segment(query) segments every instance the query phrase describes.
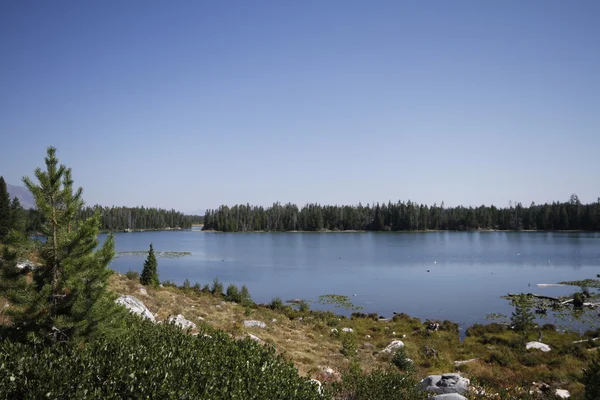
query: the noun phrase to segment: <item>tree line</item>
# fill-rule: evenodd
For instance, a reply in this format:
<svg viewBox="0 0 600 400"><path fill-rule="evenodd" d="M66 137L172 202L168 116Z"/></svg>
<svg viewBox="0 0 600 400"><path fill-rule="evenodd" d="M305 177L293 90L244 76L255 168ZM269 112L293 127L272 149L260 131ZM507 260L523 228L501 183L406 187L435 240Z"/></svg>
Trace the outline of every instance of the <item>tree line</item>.
<svg viewBox="0 0 600 400"><path fill-rule="evenodd" d="M343 231L352 230L383 231L455 230L460 231L483 230L577 230L600 231L600 198L594 203L582 204L574 193L567 202L555 202L538 205L533 203L528 207L523 206L520 202L510 203L508 207L500 208L495 206L465 207L445 207L443 202L439 205L428 206L410 201L393 203L393 202L351 206L308 204L302 208L290 203L283 205L278 202L267 208L247 205L223 206L206 212L204 219L204 229L227 232L268 231L320 231L324 230Z"/></svg>
<svg viewBox="0 0 600 400"><path fill-rule="evenodd" d="M86 207L78 212L78 219L83 220L90 217L98 210L100 213L100 229L104 231L139 230L168 229L187 229L191 228L192 224L198 224L202 222L202 217L186 215L178 211L154 208L136 207L104 207L97 205L92 207ZM31 209L26 211L25 231L29 232L40 232L44 221L43 215L37 209Z"/></svg>

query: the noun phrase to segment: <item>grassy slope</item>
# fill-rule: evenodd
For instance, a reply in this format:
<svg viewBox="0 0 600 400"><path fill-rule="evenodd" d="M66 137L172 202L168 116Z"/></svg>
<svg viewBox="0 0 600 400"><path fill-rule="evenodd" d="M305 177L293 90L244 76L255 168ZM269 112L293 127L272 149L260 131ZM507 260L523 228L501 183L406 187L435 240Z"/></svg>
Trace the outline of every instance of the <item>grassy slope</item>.
<svg viewBox="0 0 600 400"><path fill-rule="evenodd" d="M569 390L574 398L582 398L583 387L578 381L594 342L575 344L570 343L581 338L576 334L565 334L543 329L543 342L553 347L551 352L543 353L538 350L525 350L525 340L538 340L538 332L531 333L527 339L512 331L500 330L496 333L481 331L460 343L455 324L444 324L445 329L430 333L421 321L407 316L397 316L391 321L379 321L368 318L347 319L328 313L312 312L302 313L291 310L285 312L272 310L266 307L247 308L231 302L223 302L221 298L189 289L169 287L155 289L147 288L148 295L141 295L139 283L116 273L110 283L112 290L119 294L129 294L138 297L161 320L167 319L169 315L181 314L195 323L206 323L235 337L242 337L250 333L273 345L293 361L301 374L323 379L322 369L328 366L338 371L357 359L365 370L389 363L389 359L377 353L393 340L400 339L405 343L408 357L414 360L419 376L459 371L477 383L490 387L500 388L529 387L532 382L542 381L555 387ZM250 319L265 321L267 329L244 327L243 321ZM348 334L331 334L333 326L340 330L344 327L352 328L355 332ZM456 367L453 362L473 358L480 360ZM424 346L437 350L437 357L426 356ZM350 351L343 355L341 351L344 347ZM352 356L354 347L358 351Z"/></svg>

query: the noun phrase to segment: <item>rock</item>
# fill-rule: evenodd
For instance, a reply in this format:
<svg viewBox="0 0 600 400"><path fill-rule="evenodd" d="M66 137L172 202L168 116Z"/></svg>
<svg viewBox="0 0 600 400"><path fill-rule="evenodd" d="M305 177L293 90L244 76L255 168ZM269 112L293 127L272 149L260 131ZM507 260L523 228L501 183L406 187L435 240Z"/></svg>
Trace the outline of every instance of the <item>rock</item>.
<svg viewBox="0 0 600 400"><path fill-rule="evenodd" d="M133 296L120 296L115 302L125 307L131 312L139 315L152 321L153 322L157 322L154 316L142 302Z"/></svg>
<svg viewBox="0 0 600 400"><path fill-rule="evenodd" d="M168 322L173 323L181 328L185 330L190 329L194 329L196 328L196 324L184 318L182 315L179 314L175 316L171 316L168 318Z"/></svg>
<svg viewBox="0 0 600 400"><path fill-rule="evenodd" d="M204 318L200 316L198 316L198 320L200 321L204 321Z"/></svg>
<svg viewBox="0 0 600 400"><path fill-rule="evenodd" d="M351 333L353 332L353 329L351 328L342 328L342 332Z"/></svg>
<svg viewBox="0 0 600 400"><path fill-rule="evenodd" d="M322 393L322 385L320 381L316 379L310 379L309 382L315 386L318 393L319 394L321 395Z"/></svg>
<svg viewBox="0 0 600 400"><path fill-rule="evenodd" d="M264 342L258 337L252 334L248 334L248 336L250 339L259 343L260 343Z"/></svg>
<svg viewBox="0 0 600 400"><path fill-rule="evenodd" d="M397 349L404 346L404 344L402 341L398 340L393 340L384 350L380 351L383 353L390 354L394 353Z"/></svg>
<svg viewBox="0 0 600 400"><path fill-rule="evenodd" d="M365 339L371 339L371 335L367 335L369 334L365 335Z"/></svg>
<svg viewBox="0 0 600 400"><path fill-rule="evenodd" d="M543 343L535 341L531 341L533 342L528 342L526 345L526 349L538 349L542 351L543 352L547 352L551 351L551 347Z"/></svg>
<svg viewBox="0 0 600 400"><path fill-rule="evenodd" d="M253 327L266 328L267 326L264 322L255 320L246 320L248 321L244 321L244 326L249 327Z"/></svg>
<svg viewBox="0 0 600 400"><path fill-rule="evenodd" d="M450 374L438 375L432 375L425 378L419 383L422 390L440 394L445 394L452 393L463 394L467 392L470 381L456 373L448 373Z"/></svg>
<svg viewBox="0 0 600 400"><path fill-rule="evenodd" d="M565 399L570 398L570 394L568 390L562 389L556 389L555 392L556 396L560 398Z"/></svg>
<svg viewBox="0 0 600 400"><path fill-rule="evenodd" d="M277 319L273 318L271 322L274 323L278 322L277 321Z"/></svg>
<svg viewBox="0 0 600 400"><path fill-rule="evenodd" d="M369 343L364 343L363 346L363 348L368 349L373 349L375 346L373 344Z"/></svg>
<svg viewBox="0 0 600 400"><path fill-rule="evenodd" d="M16 268L21 269L32 269L36 267L36 265L32 262L28 260L24 260L17 262L16 267Z"/></svg>
<svg viewBox="0 0 600 400"><path fill-rule="evenodd" d="M287 300L287 303L294 304L299 304L303 302L302 299L300 299L296 298L296 299Z"/></svg>
<svg viewBox="0 0 600 400"><path fill-rule="evenodd" d="M228 304L224 301L221 301L219 304L222 306L226 306Z"/></svg>
<svg viewBox="0 0 600 400"><path fill-rule="evenodd" d="M333 328L329 331L332 333L338 333L338 329L337 328Z"/></svg>
<svg viewBox="0 0 600 400"><path fill-rule="evenodd" d="M448 394L443 394L434 396L429 400L467 400L467 398L459 394L455 393L446 393Z"/></svg>
<svg viewBox="0 0 600 400"><path fill-rule="evenodd" d="M143 288L139 288L139 292L141 295L148 296L147 290L146 289L142 287Z"/></svg>
<svg viewBox="0 0 600 400"><path fill-rule="evenodd" d="M481 358L475 358L471 359L458 361L454 361L454 365L457 366L463 365L469 363L479 360Z"/></svg>
<svg viewBox="0 0 600 400"><path fill-rule="evenodd" d="M436 322L430 322L427 327L427 329L431 331L435 331L439 330L440 326L440 324Z"/></svg>

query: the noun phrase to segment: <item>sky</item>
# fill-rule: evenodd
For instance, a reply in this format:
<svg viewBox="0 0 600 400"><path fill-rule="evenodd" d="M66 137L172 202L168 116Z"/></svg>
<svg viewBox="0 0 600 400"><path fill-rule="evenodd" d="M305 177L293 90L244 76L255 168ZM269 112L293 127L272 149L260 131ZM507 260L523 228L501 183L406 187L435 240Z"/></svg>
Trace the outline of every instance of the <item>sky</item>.
<svg viewBox="0 0 600 400"><path fill-rule="evenodd" d="M349 204L410 200L426 204L507 206L509 201L565 201L575 192L583 203L595 201L600 195L600 1L357 1L353 0L255 1L0 1L0 174L12 185L42 166L46 146L56 146L60 161L72 169L76 185L82 186L87 204L161 207L189 211L243 203L267 206L275 202Z"/></svg>

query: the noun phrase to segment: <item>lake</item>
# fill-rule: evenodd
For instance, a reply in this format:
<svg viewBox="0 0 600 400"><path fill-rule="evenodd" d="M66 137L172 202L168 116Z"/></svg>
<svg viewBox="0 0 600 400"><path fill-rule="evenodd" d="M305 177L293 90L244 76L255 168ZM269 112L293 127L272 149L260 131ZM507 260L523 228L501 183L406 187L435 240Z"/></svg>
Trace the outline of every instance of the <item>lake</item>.
<svg viewBox="0 0 600 400"><path fill-rule="evenodd" d="M203 285L218 277L223 284L247 285L254 301L268 304L276 295L285 300L299 298L314 301L321 295L333 293L349 296L354 305L365 307L361 312L375 312L388 317L395 311L424 319L451 320L467 326L483 320L487 313L511 313L509 302L499 297L510 292L528 292L552 296L570 294L578 288L570 287L535 287L539 283L556 283L560 281L593 278L600 272L600 233L493 232L364 233L221 233L189 231L116 233L116 252L146 251L152 242L156 251L187 252L192 254L179 258L158 257L158 268L161 281L170 280L180 284L186 279ZM119 255L110 266L121 274L131 270L141 271L146 255ZM311 308L324 309L323 305L311 304ZM335 310L346 315L351 311Z"/></svg>

